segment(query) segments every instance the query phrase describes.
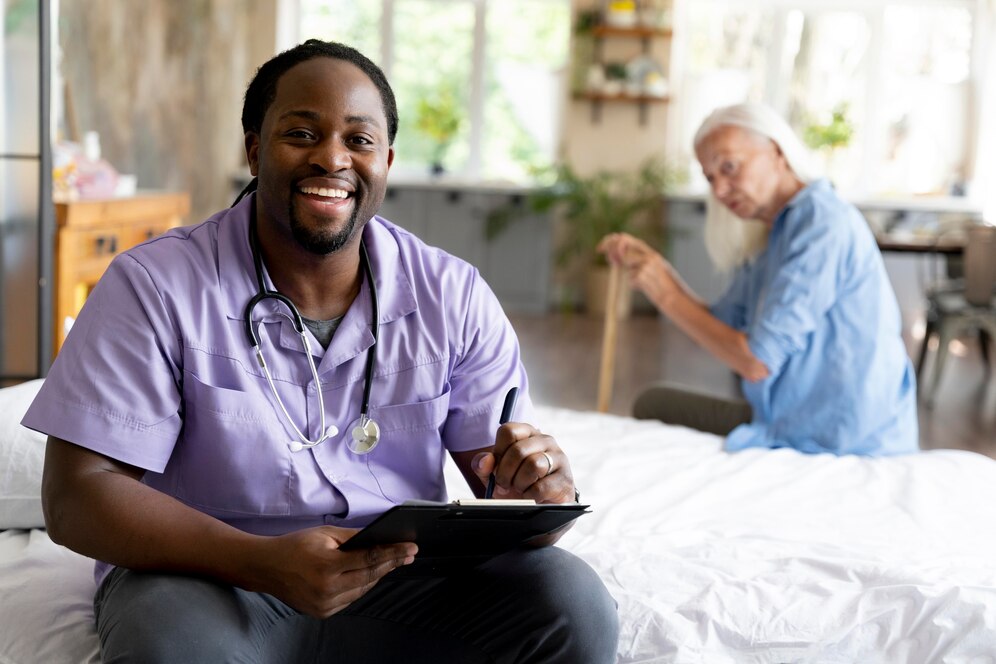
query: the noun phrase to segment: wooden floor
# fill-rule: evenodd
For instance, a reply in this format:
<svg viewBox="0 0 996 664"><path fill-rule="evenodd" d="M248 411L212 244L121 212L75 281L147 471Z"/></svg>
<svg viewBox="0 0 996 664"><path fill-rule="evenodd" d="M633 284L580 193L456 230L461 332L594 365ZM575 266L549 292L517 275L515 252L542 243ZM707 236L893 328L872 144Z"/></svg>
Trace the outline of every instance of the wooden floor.
<svg viewBox="0 0 996 664"><path fill-rule="evenodd" d="M551 314L542 316L516 315L510 317L519 336L524 361L531 381L530 391L535 403L581 410L596 409L599 362L604 320L579 314ZM655 315L635 315L619 324L614 387L610 412L629 415L632 401L644 386L661 381L680 384L693 389L724 396L735 396L739 390L735 376L664 319ZM951 448L970 450L996 458L996 372L986 372L977 339L966 338L953 342L933 408L928 408L921 402L919 409L920 443L922 449ZM911 357L917 358L921 342L909 331L905 342ZM923 378L930 379L932 353L928 358Z"/></svg>

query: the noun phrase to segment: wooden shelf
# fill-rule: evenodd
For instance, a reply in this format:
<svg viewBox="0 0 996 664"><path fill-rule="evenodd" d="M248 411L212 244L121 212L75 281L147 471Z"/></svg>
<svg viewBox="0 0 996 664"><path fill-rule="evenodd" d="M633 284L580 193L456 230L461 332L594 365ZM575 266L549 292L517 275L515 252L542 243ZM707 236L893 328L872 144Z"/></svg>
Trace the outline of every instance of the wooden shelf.
<svg viewBox="0 0 996 664"><path fill-rule="evenodd" d="M636 96L623 93L614 95L592 92L575 92L572 96L576 99L581 100L603 102L625 102L645 104L646 103L666 103L670 101L670 96L658 96L642 95Z"/></svg>
<svg viewBox="0 0 996 664"><path fill-rule="evenodd" d="M592 28L592 34L597 38L603 38L614 37L644 39L657 38L670 38L673 31L669 28L660 28L640 27L624 28L605 25L600 25Z"/></svg>
<svg viewBox="0 0 996 664"><path fill-rule="evenodd" d="M593 61L595 65L604 66L605 60L603 56L603 42L609 39L635 40L641 42L644 57L650 57L653 42L672 38L672 29L646 26L620 27L603 24L592 26L590 33L594 40L594 50ZM590 103L591 107L591 117L593 124L601 120L601 107L603 103L630 103L639 107L639 123L645 125L648 118L648 110L651 105L667 104L670 100L670 96L635 95L624 93L614 94L586 91L577 91L572 94L573 99Z"/></svg>
<svg viewBox="0 0 996 664"><path fill-rule="evenodd" d="M580 101L588 101L591 105L591 119L594 124L601 121L601 108L603 103L629 103L639 106L639 121L641 126L646 124L648 117L648 107L652 104L664 104L670 101L670 97L644 96L635 96L626 94L610 95L592 92L577 92L573 94L573 98Z"/></svg>

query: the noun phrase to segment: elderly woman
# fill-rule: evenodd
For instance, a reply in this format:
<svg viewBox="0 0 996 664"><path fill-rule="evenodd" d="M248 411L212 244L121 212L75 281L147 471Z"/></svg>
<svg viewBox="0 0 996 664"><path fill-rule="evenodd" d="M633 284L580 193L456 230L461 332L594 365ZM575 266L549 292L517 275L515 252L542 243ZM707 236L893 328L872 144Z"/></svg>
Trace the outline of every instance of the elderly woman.
<svg viewBox="0 0 996 664"><path fill-rule="evenodd" d="M599 246L609 259L625 268L633 285L690 337L741 376L746 403L708 397L661 386L648 389L635 403L634 413L725 435L728 451L754 447L790 447L810 453L885 455L913 452L918 448L915 377L902 340L899 309L878 249L868 225L856 208L841 199L828 181L813 178L805 163L806 151L785 121L766 106L745 104L718 109L704 121L694 140L695 153L711 189L707 210L706 245L717 264L735 269L730 289L709 307L690 291L664 258L645 243L624 233L607 236Z"/></svg>

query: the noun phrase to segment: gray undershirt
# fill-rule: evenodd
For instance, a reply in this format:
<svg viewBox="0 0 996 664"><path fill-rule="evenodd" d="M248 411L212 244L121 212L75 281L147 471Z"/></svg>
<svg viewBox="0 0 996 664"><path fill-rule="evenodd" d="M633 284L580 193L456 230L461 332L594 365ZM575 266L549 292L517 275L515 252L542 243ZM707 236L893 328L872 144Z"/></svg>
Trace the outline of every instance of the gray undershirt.
<svg viewBox="0 0 996 664"><path fill-rule="evenodd" d="M311 331L324 348L327 349L333 337L343 318L342 316L329 320L313 320L302 316L302 319L307 328Z"/></svg>

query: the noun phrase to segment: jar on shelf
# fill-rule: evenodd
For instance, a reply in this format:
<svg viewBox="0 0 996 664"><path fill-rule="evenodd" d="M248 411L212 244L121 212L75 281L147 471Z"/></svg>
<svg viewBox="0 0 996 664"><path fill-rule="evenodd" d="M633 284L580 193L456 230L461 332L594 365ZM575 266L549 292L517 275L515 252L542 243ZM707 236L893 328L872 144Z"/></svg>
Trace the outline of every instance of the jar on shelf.
<svg viewBox="0 0 996 664"><path fill-rule="evenodd" d="M635 27L638 23L637 5L635 0L609 0L606 5L605 14L605 22L608 26L619 28L630 28Z"/></svg>

